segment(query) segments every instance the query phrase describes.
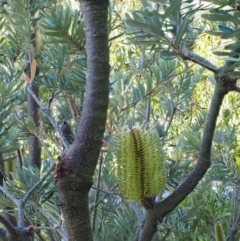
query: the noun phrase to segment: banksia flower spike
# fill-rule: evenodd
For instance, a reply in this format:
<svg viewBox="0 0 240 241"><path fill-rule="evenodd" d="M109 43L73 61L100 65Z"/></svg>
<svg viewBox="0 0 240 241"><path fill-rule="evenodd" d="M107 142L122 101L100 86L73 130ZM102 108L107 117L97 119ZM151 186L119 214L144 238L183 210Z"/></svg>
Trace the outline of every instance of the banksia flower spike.
<svg viewBox="0 0 240 241"><path fill-rule="evenodd" d="M222 226L220 223L216 223L215 226L215 231L216 241L224 241L225 239Z"/></svg>
<svg viewBox="0 0 240 241"><path fill-rule="evenodd" d="M117 172L119 181L119 185L123 196L132 201L138 201L154 197L164 190L165 185L164 158L163 152L160 146L159 136L155 128L138 127L131 130L124 129L117 133L115 144L116 144L117 168Z"/></svg>

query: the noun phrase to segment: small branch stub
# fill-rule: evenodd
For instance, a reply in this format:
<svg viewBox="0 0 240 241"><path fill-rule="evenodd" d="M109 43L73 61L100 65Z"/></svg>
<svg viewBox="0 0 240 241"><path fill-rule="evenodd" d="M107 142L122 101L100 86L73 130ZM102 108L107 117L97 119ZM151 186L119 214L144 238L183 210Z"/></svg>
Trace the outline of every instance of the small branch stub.
<svg viewBox="0 0 240 241"><path fill-rule="evenodd" d="M55 173L54 178L56 183L65 177L67 169L66 168L66 161L64 157L64 154L59 161L59 162L55 167Z"/></svg>

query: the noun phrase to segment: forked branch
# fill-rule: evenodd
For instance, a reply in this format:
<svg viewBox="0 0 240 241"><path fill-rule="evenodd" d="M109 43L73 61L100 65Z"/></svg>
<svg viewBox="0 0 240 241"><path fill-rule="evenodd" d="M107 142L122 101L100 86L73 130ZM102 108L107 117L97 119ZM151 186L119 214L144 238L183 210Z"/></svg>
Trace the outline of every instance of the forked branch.
<svg viewBox="0 0 240 241"><path fill-rule="evenodd" d="M4 217L0 215L0 223L2 223L6 229L6 230L1 229L0 232L0 239L4 240L4 236L9 237L11 238L8 240L12 240L15 236L19 236L19 238L20 239L13 239L15 240L24 240L26 239L21 239L20 237L24 237L24 235L27 235L27 237L33 233L34 229L32 226L28 227L24 227L24 208L27 201L31 195L46 179L51 173L53 170L56 164L52 164L46 174L31 188L29 190L23 198L21 199L16 198L14 195L7 190L1 186L0 185L0 190L14 202L18 208L18 226L16 227Z"/></svg>
<svg viewBox="0 0 240 241"><path fill-rule="evenodd" d="M36 102L44 113L45 113L47 117L50 121L57 132L58 133L61 140L65 148L66 149L70 148L69 147L68 141L66 139L63 133L62 132L61 128L58 127L54 118L51 114L49 109L43 104L35 94L33 90L32 89L32 85L30 84L27 88L27 90L31 95Z"/></svg>

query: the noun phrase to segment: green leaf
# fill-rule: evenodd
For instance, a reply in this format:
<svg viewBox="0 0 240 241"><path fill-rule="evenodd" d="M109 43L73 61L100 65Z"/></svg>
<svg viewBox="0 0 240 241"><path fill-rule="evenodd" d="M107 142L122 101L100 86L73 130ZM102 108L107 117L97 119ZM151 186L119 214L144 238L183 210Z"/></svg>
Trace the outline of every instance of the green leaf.
<svg viewBox="0 0 240 241"><path fill-rule="evenodd" d="M126 25L128 25L130 27L135 28L139 28L149 30L151 30L150 26L146 24L134 21L135 20L127 20L125 21Z"/></svg>
<svg viewBox="0 0 240 241"><path fill-rule="evenodd" d="M228 35L223 35L222 38L226 39L234 37L239 37L240 33L240 32L239 28L238 30L234 30L230 33L226 34Z"/></svg>
<svg viewBox="0 0 240 241"><path fill-rule="evenodd" d="M158 41L149 41L145 40L147 41L132 41L131 43L135 44L148 45L153 45L158 43Z"/></svg>
<svg viewBox="0 0 240 241"><path fill-rule="evenodd" d="M210 21L224 21L222 22L229 21L234 23L238 23L239 21L239 19L231 15L225 14L203 14L201 15L202 17L203 18Z"/></svg>
<svg viewBox="0 0 240 241"><path fill-rule="evenodd" d="M151 74L148 72L147 71L144 75L144 77L146 81L146 88L147 86L146 90L146 94L152 90L153 86L153 82Z"/></svg>
<svg viewBox="0 0 240 241"><path fill-rule="evenodd" d="M185 33L186 35L188 28L188 27L191 21L188 19L184 19L181 23L179 27L178 28L176 37L174 43L175 46L178 47Z"/></svg>
<svg viewBox="0 0 240 241"><path fill-rule="evenodd" d="M2 163L15 160L17 157L16 155L8 158L0 159L0 163Z"/></svg>
<svg viewBox="0 0 240 241"><path fill-rule="evenodd" d="M214 31L210 30L206 30L208 31L205 31L205 33L216 36L220 36L221 37L226 36L228 35L222 32Z"/></svg>
<svg viewBox="0 0 240 241"><path fill-rule="evenodd" d="M160 79L160 75L159 70L157 67L158 66L152 65L150 68L150 69L153 74L153 75L157 81Z"/></svg>
<svg viewBox="0 0 240 241"><path fill-rule="evenodd" d="M218 28L225 33L229 34L233 32L234 30L231 28L227 27L223 25L219 25Z"/></svg>
<svg viewBox="0 0 240 241"><path fill-rule="evenodd" d="M224 58L220 58L226 61L235 62L240 62L240 58L231 57L228 57Z"/></svg>
<svg viewBox="0 0 240 241"><path fill-rule="evenodd" d="M179 55L175 52L168 50L165 50L161 51L161 58L167 60L173 59L174 58L178 56Z"/></svg>
<svg viewBox="0 0 240 241"><path fill-rule="evenodd" d="M224 46L224 49L227 49L234 50L240 47L240 42L238 42L234 43L228 44Z"/></svg>
<svg viewBox="0 0 240 241"><path fill-rule="evenodd" d="M167 18L172 14L176 12L176 11L180 11L180 7L182 3L182 0L176 0L172 1L171 5L166 9L164 15L162 17L162 21L163 21Z"/></svg>
<svg viewBox="0 0 240 241"><path fill-rule="evenodd" d="M162 24L159 20L159 17L155 16L151 17L149 19L150 28L151 28L153 33L157 35L162 37L164 36L164 32L161 30Z"/></svg>
<svg viewBox="0 0 240 241"><path fill-rule="evenodd" d="M238 71L233 71L229 73L231 74L230 75L233 77L238 77L239 79L240 75L240 72ZM240 61L239 60L239 62L240 62Z"/></svg>
<svg viewBox="0 0 240 241"><path fill-rule="evenodd" d="M214 51L213 54L220 56L229 56L230 54L230 52L218 51Z"/></svg>

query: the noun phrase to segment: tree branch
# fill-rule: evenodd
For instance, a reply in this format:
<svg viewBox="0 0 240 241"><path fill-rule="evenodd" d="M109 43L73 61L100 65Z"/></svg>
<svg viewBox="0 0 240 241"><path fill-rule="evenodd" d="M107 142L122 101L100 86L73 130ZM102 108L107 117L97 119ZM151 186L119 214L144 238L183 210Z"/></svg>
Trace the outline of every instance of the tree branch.
<svg viewBox="0 0 240 241"><path fill-rule="evenodd" d="M41 154L42 148L40 143L38 139L35 135L30 135L28 138L28 147L29 153L28 157L30 166L31 165L36 165L40 170L41 166ZM31 35L31 42L29 47L29 51L27 55L28 63L26 64L25 71L26 76L31 77L32 75L32 69L31 71L32 63L33 59L38 59L35 55L35 50L37 45L38 37L37 23L34 22L32 25L33 25L33 29L34 29ZM27 94L27 98L28 116L32 119L38 129L40 126L41 121L40 108L39 106L33 98L31 94L28 92ZM35 82L34 80L33 80L31 88L35 95L39 98L39 87ZM35 75L33 78L39 75L39 67L37 66L36 68Z"/></svg>
<svg viewBox="0 0 240 241"><path fill-rule="evenodd" d="M173 120L175 114L177 110L177 104L172 103L172 108L171 115L169 119L169 120L165 129L165 134L166 136L168 132Z"/></svg>
<svg viewBox="0 0 240 241"><path fill-rule="evenodd" d="M58 232L62 239L64 239L66 241L68 240L66 232L62 229L60 225L55 222L51 217L51 216L46 213L42 208L38 208L38 209L42 214L42 215L46 217L49 222L49 223L53 225L55 231L56 230Z"/></svg>
<svg viewBox="0 0 240 241"><path fill-rule="evenodd" d="M16 232L15 233L15 228L12 223L7 220L4 216L0 215L0 222L2 223L9 233L11 233L15 234Z"/></svg>
<svg viewBox="0 0 240 241"><path fill-rule="evenodd" d="M213 72L213 73L217 73L219 69L219 68L206 59L202 57L197 54L190 51L186 48L184 48L181 53L180 57L181 57L185 60L189 60Z"/></svg>
<svg viewBox="0 0 240 241"><path fill-rule="evenodd" d="M154 205L153 209L147 210L146 217L143 228L140 236L139 241L148 241L152 239L153 235L157 229L157 225L159 221L161 222L165 216L169 213L187 197L197 185L207 171L211 164L210 156L211 152L212 141L216 124L217 119L219 112L223 99L227 92L227 87L223 85L219 80L215 87L215 88L207 118L206 119L205 126L200 148L199 154L198 161L194 169L182 184L170 195L162 201ZM224 79L221 80L224 81Z"/></svg>
<svg viewBox="0 0 240 241"><path fill-rule="evenodd" d="M55 120L51 114L49 109L45 106L42 103L39 99L35 94L33 90L32 89L32 85L30 84L27 88L27 90L31 95L36 102L44 113L45 113L48 118L59 135L60 138L66 150L67 149L69 148L69 145L61 130L56 123Z"/></svg>
<svg viewBox="0 0 240 241"><path fill-rule="evenodd" d="M24 226L24 208L26 203L30 196L43 182L50 174L53 170L55 166L55 164L52 164L47 173L31 188L30 189L22 199L18 199L12 194L7 190L1 186L0 185L0 190L5 194L17 205L18 209L18 227L23 228Z"/></svg>
<svg viewBox="0 0 240 241"><path fill-rule="evenodd" d="M32 241L33 239L33 234L34 230L33 226L25 227L27 228L21 227L23 228L16 227L4 217L1 214L0 217L0 223L2 223L6 229L7 230L1 229L0 230L0 236L1 240L6 241L12 240L17 241L23 241L21 240L28 241Z"/></svg>
<svg viewBox="0 0 240 241"><path fill-rule="evenodd" d="M228 236L227 235L226 241L234 241L234 237L238 231L240 227L240 213L239 213L237 218L235 222L229 231Z"/></svg>
<svg viewBox="0 0 240 241"><path fill-rule="evenodd" d="M42 184L51 173L54 169L55 167L55 163L53 163L50 167L47 173L36 183L30 188L26 194L22 200L21 198L21 200L23 204L24 205L25 205L27 201L33 192Z"/></svg>
<svg viewBox="0 0 240 241"><path fill-rule="evenodd" d="M238 92L240 92L240 87L236 85L235 86L234 88L233 86L233 91Z"/></svg>

